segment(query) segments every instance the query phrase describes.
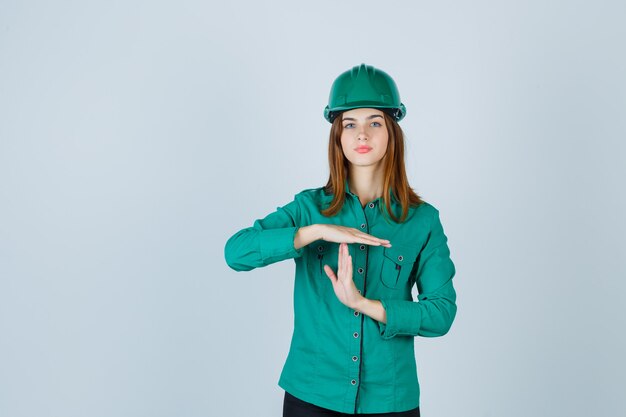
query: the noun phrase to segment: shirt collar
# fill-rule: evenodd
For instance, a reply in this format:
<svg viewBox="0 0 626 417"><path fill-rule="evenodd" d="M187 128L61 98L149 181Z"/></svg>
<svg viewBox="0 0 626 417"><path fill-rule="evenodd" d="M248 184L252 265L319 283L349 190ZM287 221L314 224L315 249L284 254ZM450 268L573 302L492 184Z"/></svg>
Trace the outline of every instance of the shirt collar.
<svg viewBox="0 0 626 417"><path fill-rule="evenodd" d="M347 177L344 181L345 189L345 193L351 195L355 197L359 197L358 196L350 191L349 186L349 185Z"/></svg>
<svg viewBox="0 0 626 417"><path fill-rule="evenodd" d="M344 181L344 185L345 193L357 199L358 199L358 196L351 191L350 192L349 184L347 178ZM390 188L389 192L392 206L395 206L400 205L399 204L393 196L392 190ZM375 204L378 203L382 205L383 203L383 198L382 196L370 202Z"/></svg>

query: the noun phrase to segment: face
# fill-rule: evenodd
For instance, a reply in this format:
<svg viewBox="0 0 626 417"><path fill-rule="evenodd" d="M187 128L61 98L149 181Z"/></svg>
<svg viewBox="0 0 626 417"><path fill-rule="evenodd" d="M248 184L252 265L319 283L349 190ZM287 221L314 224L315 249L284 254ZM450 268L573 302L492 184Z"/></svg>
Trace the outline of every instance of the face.
<svg viewBox="0 0 626 417"><path fill-rule="evenodd" d="M341 143L344 154L351 164L358 166L374 166L378 167L382 162L387 150L388 136L387 128L383 114L381 110L370 108L358 108L343 112L341 115L343 128L341 136Z"/></svg>

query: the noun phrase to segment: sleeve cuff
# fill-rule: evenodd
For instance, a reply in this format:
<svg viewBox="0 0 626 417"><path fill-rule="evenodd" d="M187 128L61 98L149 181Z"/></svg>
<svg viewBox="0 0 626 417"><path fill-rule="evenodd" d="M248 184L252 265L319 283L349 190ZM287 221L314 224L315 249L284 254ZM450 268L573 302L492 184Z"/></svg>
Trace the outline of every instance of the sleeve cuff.
<svg viewBox="0 0 626 417"><path fill-rule="evenodd" d="M293 226L295 227L290 227L275 229L267 229L260 232L260 250L261 256L265 263L267 264L290 258L296 258L301 256L304 248L296 249L294 247L294 243L295 235L300 227L301 226Z"/></svg>
<svg viewBox="0 0 626 417"><path fill-rule="evenodd" d="M417 334L421 320L421 311L415 306L415 302L403 300L385 299L380 300L385 309L387 322L386 323L378 322L381 336L384 339L390 339L398 335L408 335L412 336Z"/></svg>

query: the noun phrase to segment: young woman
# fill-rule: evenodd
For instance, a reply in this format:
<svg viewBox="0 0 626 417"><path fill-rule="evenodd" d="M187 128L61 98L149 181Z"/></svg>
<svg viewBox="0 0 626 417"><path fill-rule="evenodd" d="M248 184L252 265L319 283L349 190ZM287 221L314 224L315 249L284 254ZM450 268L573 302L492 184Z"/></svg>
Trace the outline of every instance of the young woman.
<svg viewBox="0 0 626 417"><path fill-rule="evenodd" d="M409 186L405 170L403 133L398 123L406 114L395 83L384 71L363 64L343 73L333 82L325 117L331 124L329 146L330 175L326 186L303 190L290 202L231 236L225 246L225 260L233 270L246 271L287 259L295 260L294 329L289 353L278 383L285 391L283 417L334 416L365 414L373 416L420 416L420 394L414 350L414 336L435 337L448 333L456 314L456 295L452 281L455 271L438 211L434 206L422 200ZM411 291L416 284L419 300L414 300Z"/></svg>

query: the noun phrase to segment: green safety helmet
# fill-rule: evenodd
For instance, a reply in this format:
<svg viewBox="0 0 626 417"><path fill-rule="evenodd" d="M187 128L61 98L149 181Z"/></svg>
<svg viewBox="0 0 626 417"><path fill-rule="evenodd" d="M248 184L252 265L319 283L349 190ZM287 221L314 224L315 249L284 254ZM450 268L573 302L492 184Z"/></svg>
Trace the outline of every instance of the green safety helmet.
<svg viewBox="0 0 626 417"><path fill-rule="evenodd" d="M332 84L329 99L329 103L324 110L324 116L326 120L332 123L338 114L346 110L357 108L377 108L389 114L396 121L400 121L406 115L406 107L401 103L399 92L395 82L386 72L369 65L361 64L339 75Z"/></svg>

